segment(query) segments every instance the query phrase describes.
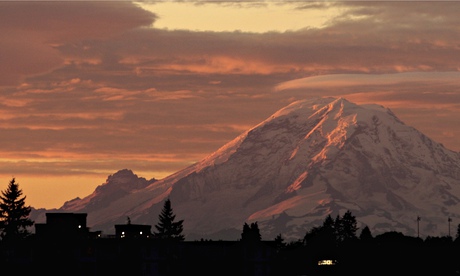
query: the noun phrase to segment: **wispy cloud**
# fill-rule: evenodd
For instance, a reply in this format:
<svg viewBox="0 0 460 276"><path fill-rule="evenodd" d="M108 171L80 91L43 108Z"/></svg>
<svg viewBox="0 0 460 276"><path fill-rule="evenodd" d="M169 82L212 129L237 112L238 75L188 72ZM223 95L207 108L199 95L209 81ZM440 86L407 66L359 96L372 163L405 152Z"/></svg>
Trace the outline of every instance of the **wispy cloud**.
<svg viewBox="0 0 460 276"><path fill-rule="evenodd" d="M278 91L293 89L312 88L317 88L321 89L330 88L340 88L354 86L352 87L365 86L378 86L401 85L408 85L412 83L414 85L428 85L432 84L457 85L460 78L460 72L454 71L456 72L408 72L400 73L378 74L343 74L321 75L287 81L277 85L275 89Z"/></svg>

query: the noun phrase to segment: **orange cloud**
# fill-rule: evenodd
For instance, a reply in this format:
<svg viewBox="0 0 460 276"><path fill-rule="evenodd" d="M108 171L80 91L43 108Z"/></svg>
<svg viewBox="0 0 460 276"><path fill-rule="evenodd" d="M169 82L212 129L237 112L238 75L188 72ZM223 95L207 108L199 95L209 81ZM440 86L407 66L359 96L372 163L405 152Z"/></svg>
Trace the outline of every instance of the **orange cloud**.
<svg viewBox="0 0 460 276"><path fill-rule="evenodd" d="M153 67L152 69L161 70L167 70L181 72L188 72L200 74L235 74L250 75L259 74L266 75L280 73L284 73L302 70L297 65L281 64L272 64L262 61L251 59L236 58L229 56L211 56L195 59L190 59L185 62L181 59L181 63L173 64L163 64L157 67Z"/></svg>
<svg viewBox="0 0 460 276"><path fill-rule="evenodd" d="M65 64L64 59L56 48L60 45L85 39L104 39L127 30L141 26L149 25L154 21L155 16L129 2L70 2L66 1L58 2L0 2L0 31L3 35L0 44L0 52L2 52L2 59L0 63L0 85L15 85L26 76L47 73Z"/></svg>

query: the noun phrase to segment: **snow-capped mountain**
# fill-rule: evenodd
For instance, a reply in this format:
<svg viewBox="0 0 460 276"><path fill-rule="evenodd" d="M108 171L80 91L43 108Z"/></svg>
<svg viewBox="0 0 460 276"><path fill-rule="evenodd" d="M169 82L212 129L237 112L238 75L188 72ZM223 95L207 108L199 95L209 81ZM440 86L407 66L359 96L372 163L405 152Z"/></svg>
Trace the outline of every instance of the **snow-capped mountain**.
<svg viewBox="0 0 460 276"><path fill-rule="evenodd" d="M113 192L113 188L103 188L119 177L119 171L89 197L66 202L60 211L88 212L88 224L92 229L113 232L113 224L125 222L128 215L134 223L155 224L165 199L169 197L178 219L183 219L186 239L212 238L217 239L239 239L244 222L258 222L263 239L271 239L281 233L285 239L301 239L311 227L320 225L329 213L333 216L342 215L349 209L357 219L361 227L368 225L374 235L388 231L399 231L408 235L417 235L417 217L422 218L419 222L419 234L425 236L439 236L448 234L448 218L452 218L452 227L460 222L460 154L445 148L410 126L405 125L388 109L378 105L357 105L342 98L320 98L295 102L280 110L256 126L242 134L203 160L170 176L158 181L139 180L138 176L125 178L130 187L137 187Z"/></svg>

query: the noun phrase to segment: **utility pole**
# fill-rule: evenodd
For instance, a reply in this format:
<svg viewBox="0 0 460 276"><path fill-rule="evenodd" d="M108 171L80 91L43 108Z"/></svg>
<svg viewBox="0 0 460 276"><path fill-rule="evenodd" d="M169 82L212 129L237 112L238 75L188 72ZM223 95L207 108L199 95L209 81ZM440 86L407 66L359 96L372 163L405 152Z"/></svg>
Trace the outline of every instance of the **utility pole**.
<svg viewBox="0 0 460 276"><path fill-rule="evenodd" d="M449 216L448 218L448 233L449 237L451 237L450 228L450 224L452 220Z"/></svg>
<svg viewBox="0 0 460 276"><path fill-rule="evenodd" d="M419 239L419 221L421 220L420 216L417 216L417 236Z"/></svg>

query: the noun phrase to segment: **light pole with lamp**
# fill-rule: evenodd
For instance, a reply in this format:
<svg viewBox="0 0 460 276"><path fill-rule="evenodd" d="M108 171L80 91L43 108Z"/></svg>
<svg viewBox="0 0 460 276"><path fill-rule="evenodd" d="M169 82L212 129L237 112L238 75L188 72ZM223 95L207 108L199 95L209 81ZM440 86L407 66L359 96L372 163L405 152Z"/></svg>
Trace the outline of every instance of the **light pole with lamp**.
<svg viewBox="0 0 460 276"><path fill-rule="evenodd" d="M449 216L448 219L448 233L449 237L451 237L450 228L450 224L452 221L452 220Z"/></svg>
<svg viewBox="0 0 460 276"><path fill-rule="evenodd" d="M420 216L417 216L417 236L419 239L419 221L421 220Z"/></svg>

